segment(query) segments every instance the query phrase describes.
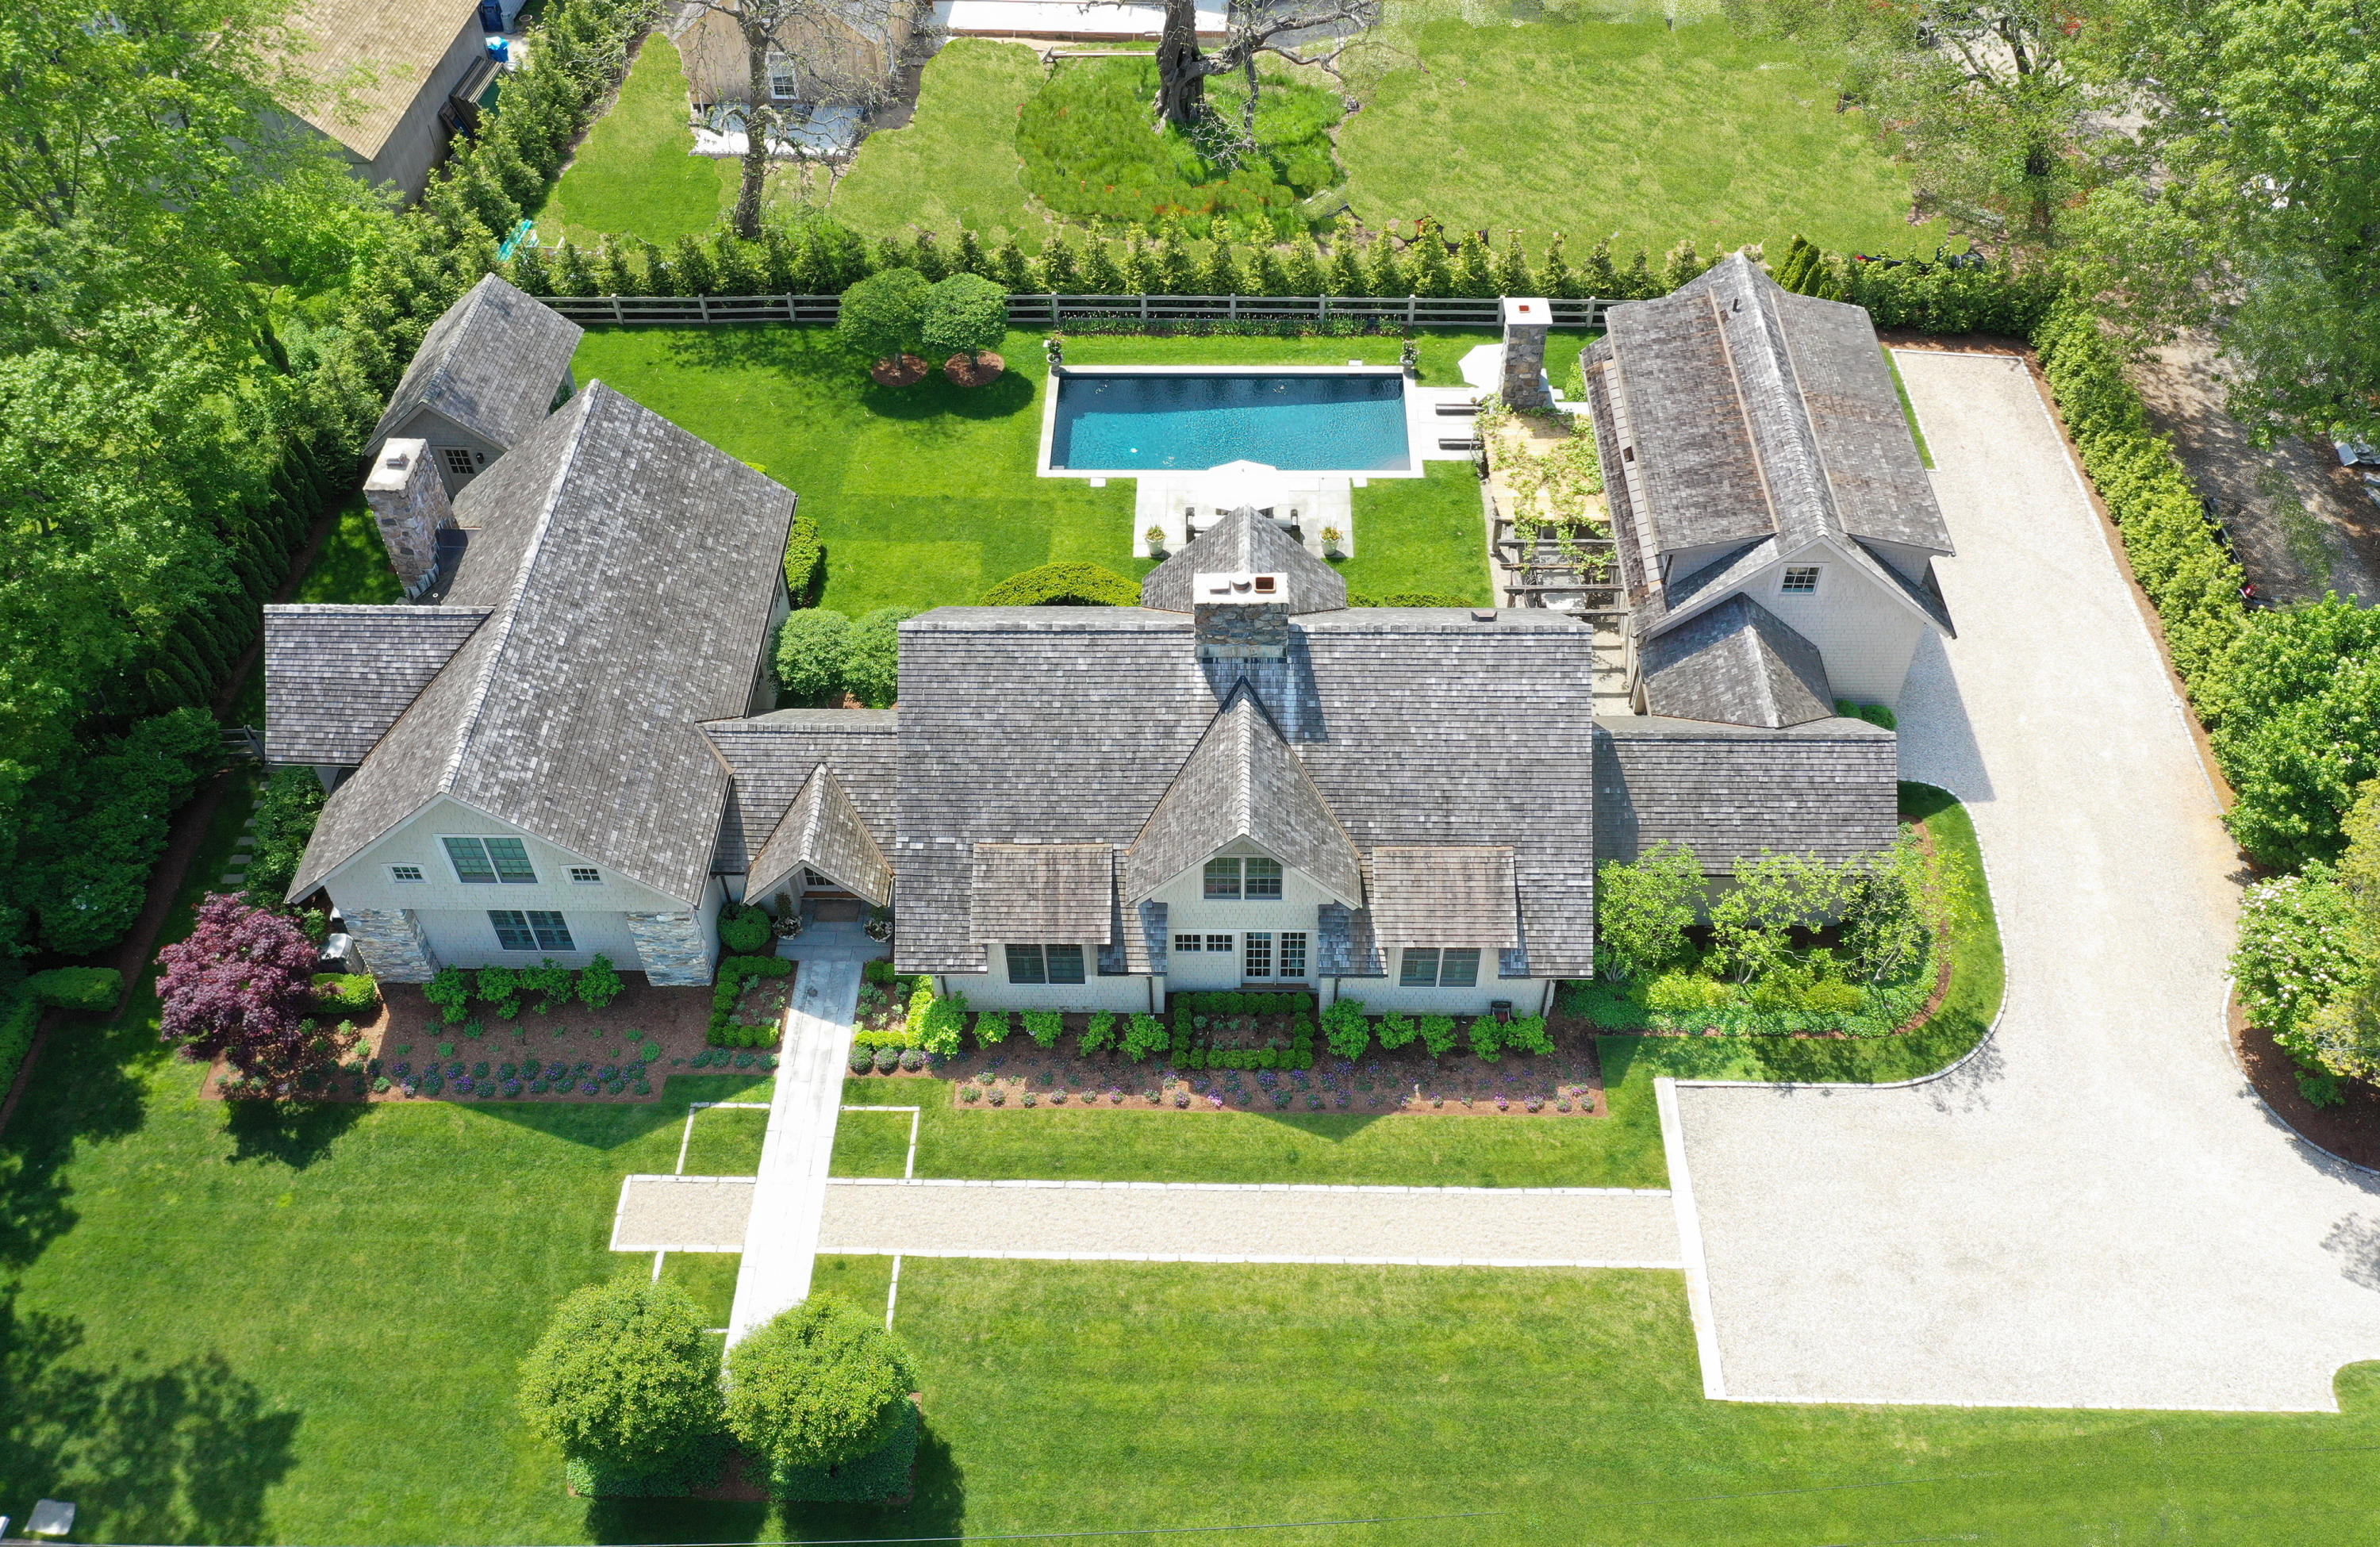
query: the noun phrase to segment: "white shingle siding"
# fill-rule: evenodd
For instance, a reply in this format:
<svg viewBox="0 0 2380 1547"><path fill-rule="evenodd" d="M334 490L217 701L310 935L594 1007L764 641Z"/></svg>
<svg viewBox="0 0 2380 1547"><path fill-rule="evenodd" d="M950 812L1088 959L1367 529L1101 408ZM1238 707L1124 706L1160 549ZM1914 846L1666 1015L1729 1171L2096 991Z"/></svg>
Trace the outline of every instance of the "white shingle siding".
<svg viewBox="0 0 2380 1547"><path fill-rule="evenodd" d="M1838 698L1862 703L1897 704L1920 634L1928 625L1900 599L1888 593L1849 561L1821 554L1804 554L1773 569L1743 591L1816 647L1824 661L1827 677ZM1781 582L1787 567L1820 566L1818 591L1809 594L1784 591Z"/></svg>

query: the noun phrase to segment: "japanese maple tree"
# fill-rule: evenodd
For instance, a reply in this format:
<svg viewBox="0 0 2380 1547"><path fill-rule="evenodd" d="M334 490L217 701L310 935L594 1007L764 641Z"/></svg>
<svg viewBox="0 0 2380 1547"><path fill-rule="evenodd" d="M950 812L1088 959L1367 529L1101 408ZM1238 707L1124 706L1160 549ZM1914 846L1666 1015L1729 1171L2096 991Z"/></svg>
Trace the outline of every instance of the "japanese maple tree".
<svg viewBox="0 0 2380 1547"><path fill-rule="evenodd" d="M222 1054L244 1076L272 1080L293 1075L307 1059L313 1029L304 1017L311 1005L316 948L296 920L232 895L210 894L203 900L191 935L161 950L158 992L163 1004L162 1041L197 1060Z"/></svg>

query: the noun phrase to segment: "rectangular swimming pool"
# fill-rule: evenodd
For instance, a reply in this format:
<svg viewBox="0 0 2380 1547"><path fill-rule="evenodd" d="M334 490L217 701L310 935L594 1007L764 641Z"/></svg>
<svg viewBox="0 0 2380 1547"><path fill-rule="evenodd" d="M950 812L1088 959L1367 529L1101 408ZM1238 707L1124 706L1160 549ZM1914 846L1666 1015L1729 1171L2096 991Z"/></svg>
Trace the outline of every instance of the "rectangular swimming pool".
<svg viewBox="0 0 2380 1547"><path fill-rule="evenodd" d="M1406 472L1413 469L1402 372L1392 369L1299 371L1070 371L1056 379L1047 467L1050 472L1131 472L1138 470L1206 469L1246 459L1287 471Z"/></svg>

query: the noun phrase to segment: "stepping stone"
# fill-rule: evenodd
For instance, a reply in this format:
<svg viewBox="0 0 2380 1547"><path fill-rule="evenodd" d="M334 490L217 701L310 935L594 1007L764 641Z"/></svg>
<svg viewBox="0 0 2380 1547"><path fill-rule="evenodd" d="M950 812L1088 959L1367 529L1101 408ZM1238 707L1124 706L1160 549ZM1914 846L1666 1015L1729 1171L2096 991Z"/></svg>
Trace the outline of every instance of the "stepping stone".
<svg viewBox="0 0 2380 1547"><path fill-rule="evenodd" d="M219 886L230 888L236 888L245 885L245 876L237 872L222 877L219 883Z"/></svg>
<svg viewBox="0 0 2380 1547"><path fill-rule="evenodd" d="M236 842L236 850L247 850L251 849L255 847L257 840L252 832L242 835Z"/></svg>

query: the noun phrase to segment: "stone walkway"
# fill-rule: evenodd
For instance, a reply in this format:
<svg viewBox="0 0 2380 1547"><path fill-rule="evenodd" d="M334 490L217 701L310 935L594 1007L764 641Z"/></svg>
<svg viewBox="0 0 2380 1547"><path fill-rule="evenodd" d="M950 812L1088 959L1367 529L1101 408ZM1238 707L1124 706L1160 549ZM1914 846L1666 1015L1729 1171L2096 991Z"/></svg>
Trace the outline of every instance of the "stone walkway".
<svg viewBox="0 0 2380 1547"><path fill-rule="evenodd" d="M1664 1190L1428 1188L837 1179L828 1187L818 1250L858 1254L1086 1260L1677 1269L1682 1265L1675 1212Z"/></svg>
<svg viewBox="0 0 2380 1547"><path fill-rule="evenodd" d="M1678 1086L1660 1091L1709 1395L1750 1400L2332 1411L2339 1366L2380 1357L2380 1181L2308 1151L2269 1115L2239 1073L2224 1033L2225 959L2233 943L2240 868L2155 649L2029 372L2013 359L1903 350L1899 364L1939 467L1934 480L1960 553L1937 566L1959 638L1924 643L1900 710L1902 774L1960 794L1976 822L2007 948L2008 995L1998 1030L1973 1057L1947 1076L1899 1089Z"/></svg>
<svg viewBox="0 0 2380 1547"><path fill-rule="evenodd" d="M783 1057L777 1073L730 1321L729 1345L808 1296L842 1090L844 1060L856 1014L862 963L847 955L832 959L805 959L799 964Z"/></svg>
<svg viewBox="0 0 2380 1547"><path fill-rule="evenodd" d="M609 1249L615 1251L737 1252L743 1250L758 1178L639 1174L625 1177Z"/></svg>

